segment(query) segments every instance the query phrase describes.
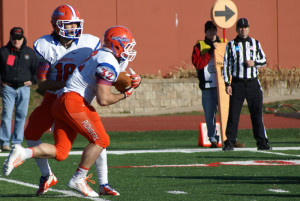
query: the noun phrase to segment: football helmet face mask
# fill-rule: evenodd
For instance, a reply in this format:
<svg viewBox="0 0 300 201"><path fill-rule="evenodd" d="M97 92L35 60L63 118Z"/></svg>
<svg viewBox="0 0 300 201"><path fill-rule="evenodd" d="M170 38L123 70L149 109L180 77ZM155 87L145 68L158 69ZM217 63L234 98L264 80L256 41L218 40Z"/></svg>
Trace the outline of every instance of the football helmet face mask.
<svg viewBox="0 0 300 201"><path fill-rule="evenodd" d="M109 28L104 34L104 42L103 46L111 50L115 57L125 59L123 60L133 61L136 55L136 51L134 49L134 45L135 47L136 43L130 31L126 27L120 26L116 26Z"/></svg>
<svg viewBox="0 0 300 201"><path fill-rule="evenodd" d="M51 21L54 31L60 36L69 39L78 39L83 31L83 26L84 20L80 18L80 15L78 11L73 7L69 5L61 5L55 9L52 15ZM71 24L76 22L77 26L75 29L74 26L67 28L64 26L67 24Z"/></svg>

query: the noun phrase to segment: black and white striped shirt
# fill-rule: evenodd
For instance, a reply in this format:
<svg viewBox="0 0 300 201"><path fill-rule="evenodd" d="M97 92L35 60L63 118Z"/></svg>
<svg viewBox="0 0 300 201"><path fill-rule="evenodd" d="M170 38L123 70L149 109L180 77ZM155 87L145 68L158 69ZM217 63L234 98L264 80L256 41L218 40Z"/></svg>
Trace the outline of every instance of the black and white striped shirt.
<svg viewBox="0 0 300 201"><path fill-rule="evenodd" d="M231 41L227 44L224 59L224 65L223 72L225 84L229 86L230 78L231 74L233 78L244 79L252 79L257 77L258 73L257 67L264 67L266 64L266 57L263 51L259 42L255 39L249 37L244 39L237 37ZM247 67L245 61L252 60L254 61L254 67Z"/></svg>

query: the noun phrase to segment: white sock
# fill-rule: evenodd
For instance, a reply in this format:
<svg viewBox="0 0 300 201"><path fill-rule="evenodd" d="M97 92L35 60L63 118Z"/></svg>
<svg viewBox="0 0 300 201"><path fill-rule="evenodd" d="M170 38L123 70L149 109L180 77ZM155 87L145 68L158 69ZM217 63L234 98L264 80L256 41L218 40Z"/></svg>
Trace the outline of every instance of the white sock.
<svg viewBox="0 0 300 201"><path fill-rule="evenodd" d="M41 159L35 158L36 163L40 170L42 176L47 176L51 174L52 174L52 172L48 162L48 159ZM27 140L28 147L32 147L37 146L40 144L41 144L41 140L34 141L30 140Z"/></svg>
<svg viewBox="0 0 300 201"><path fill-rule="evenodd" d="M106 149L103 149L99 156L98 157L95 163L96 167L97 174L98 176L98 180L100 185L107 184L108 184L108 173L107 158L107 154Z"/></svg>
<svg viewBox="0 0 300 201"><path fill-rule="evenodd" d="M25 148L25 152L24 150L25 154L25 159L32 158L33 156L33 149L31 148Z"/></svg>
<svg viewBox="0 0 300 201"><path fill-rule="evenodd" d="M86 178L87 176L87 174L89 170L88 168L83 167L79 165L74 175L72 176L75 178Z"/></svg>

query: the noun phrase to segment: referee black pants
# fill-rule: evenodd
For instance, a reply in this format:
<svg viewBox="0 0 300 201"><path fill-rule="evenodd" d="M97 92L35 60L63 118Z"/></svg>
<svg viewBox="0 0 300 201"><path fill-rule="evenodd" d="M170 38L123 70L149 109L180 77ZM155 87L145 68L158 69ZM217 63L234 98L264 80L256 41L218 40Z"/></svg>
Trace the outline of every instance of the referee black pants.
<svg viewBox="0 0 300 201"><path fill-rule="evenodd" d="M226 131L227 143L234 144L236 141L240 114L245 98L249 106L248 107L250 112L253 130L254 136L257 142L257 146L262 145L268 143L268 141L263 122L262 113L263 93L258 79L246 80L241 80L233 78L231 85L232 87L232 96L230 96L230 102L228 119Z"/></svg>

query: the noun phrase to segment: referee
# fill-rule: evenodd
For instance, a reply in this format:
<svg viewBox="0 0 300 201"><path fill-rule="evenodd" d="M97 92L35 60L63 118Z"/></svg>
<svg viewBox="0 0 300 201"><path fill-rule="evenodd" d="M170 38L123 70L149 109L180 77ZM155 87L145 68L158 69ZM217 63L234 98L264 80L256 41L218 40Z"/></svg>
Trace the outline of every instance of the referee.
<svg viewBox="0 0 300 201"><path fill-rule="evenodd" d="M227 139L224 143L223 151L230 151L234 150L234 146L237 136L238 126L241 109L246 98L248 106L250 112L254 136L257 143L258 150L269 150L273 149L268 145L268 140L264 126L262 116L263 93L257 76L259 72L257 68L266 66L266 58L260 43L256 40L249 37L249 24L247 18L242 18L237 21L236 29L238 36L227 44L224 60L224 79L226 87L226 93L230 95L230 102L228 119L226 131L226 135ZM232 76L232 80L230 84L230 76Z"/></svg>

